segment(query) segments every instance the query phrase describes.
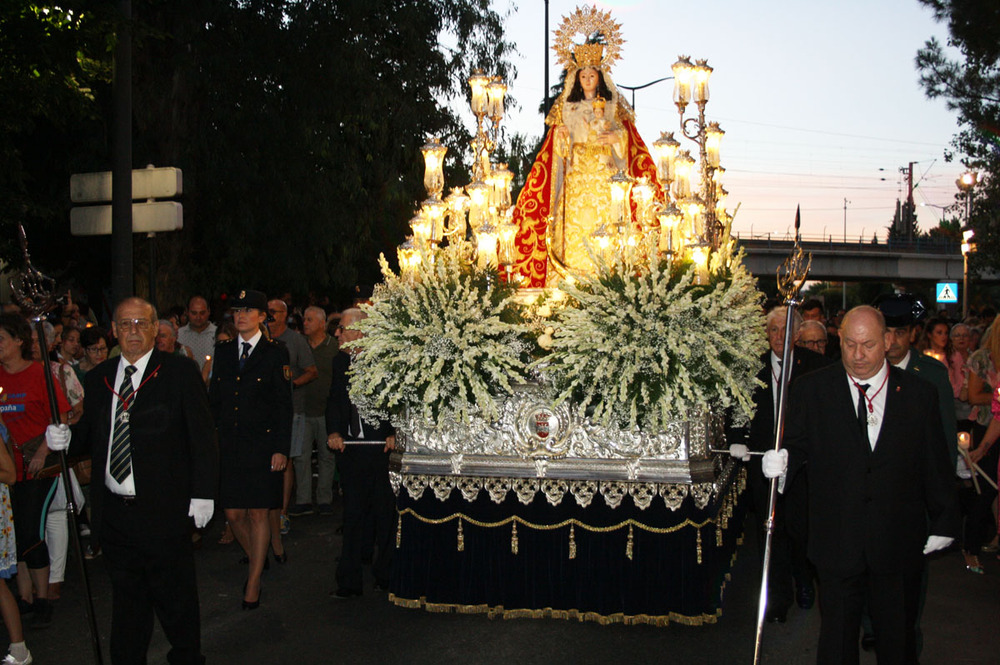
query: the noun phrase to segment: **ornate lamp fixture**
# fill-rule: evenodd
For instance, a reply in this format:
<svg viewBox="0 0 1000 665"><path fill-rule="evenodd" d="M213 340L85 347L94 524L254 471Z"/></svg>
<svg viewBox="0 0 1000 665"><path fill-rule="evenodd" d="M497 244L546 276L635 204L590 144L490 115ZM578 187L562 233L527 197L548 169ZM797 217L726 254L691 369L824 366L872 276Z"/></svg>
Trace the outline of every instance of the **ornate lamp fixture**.
<svg viewBox="0 0 1000 665"><path fill-rule="evenodd" d="M679 151L679 144L671 134L665 133L653 145L656 152L659 176L666 192L672 188L673 201L684 214L685 225L692 238L692 247L704 246L713 251L719 248L728 232L730 217L724 206L725 191L721 184L720 145L725 133L717 122L706 122L705 112L709 97L709 81L713 70L704 59L693 62L688 56L680 56L672 67L674 78L673 98L678 111L681 133L698 146L698 161L687 151ZM690 104L696 107L696 115L691 117L685 115ZM667 232L668 247L674 234ZM694 182L697 173L698 183Z"/></svg>

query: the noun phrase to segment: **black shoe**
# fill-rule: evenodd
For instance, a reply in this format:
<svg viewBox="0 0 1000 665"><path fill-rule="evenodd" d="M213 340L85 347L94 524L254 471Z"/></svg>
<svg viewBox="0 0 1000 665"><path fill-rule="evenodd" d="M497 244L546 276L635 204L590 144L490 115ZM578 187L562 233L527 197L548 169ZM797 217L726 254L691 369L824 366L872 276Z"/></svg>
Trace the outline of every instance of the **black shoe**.
<svg viewBox="0 0 1000 665"><path fill-rule="evenodd" d="M389 592L389 582L385 581L376 581L374 585L374 590L382 592Z"/></svg>
<svg viewBox="0 0 1000 665"><path fill-rule="evenodd" d="M251 601L242 600L242 610L253 610L258 608L260 604L260 600L262 593L262 587L258 593L258 597L256 601L250 602ZM246 580L243 586L242 590L244 595L246 594L246 590L248 585L248 580Z"/></svg>
<svg viewBox="0 0 1000 665"><path fill-rule="evenodd" d="M359 589L350 589L342 587L330 593L331 597L338 599L347 599L353 597L358 597L362 596L362 591Z"/></svg>
<svg viewBox="0 0 1000 665"><path fill-rule="evenodd" d="M765 615L765 621L768 623L786 623L787 610L768 610Z"/></svg>
<svg viewBox="0 0 1000 665"><path fill-rule="evenodd" d="M796 594L797 604L799 608L806 610L810 609L814 606L816 596L815 589L812 583L811 583L797 587Z"/></svg>
<svg viewBox="0 0 1000 665"><path fill-rule="evenodd" d="M287 552L283 552L281 555L275 554L273 556L276 563L281 564L286 564L288 561L288 557Z"/></svg>
<svg viewBox="0 0 1000 665"><path fill-rule="evenodd" d="M46 599L37 597L34 603L35 609L34 614L31 621L31 625L36 628L44 628L49 627L52 623L52 613L53 609L51 603Z"/></svg>
<svg viewBox="0 0 1000 665"><path fill-rule="evenodd" d="M32 615L35 611L35 604L27 602L23 598L19 597L17 599L17 604L21 617Z"/></svg>
<svg viewBox="0 0 1000 665"><path fill-rule="evenodd" d="M875 636L866 633L862 636L861 641L861 647L864 651L869 652L875 649Z"/></svg>

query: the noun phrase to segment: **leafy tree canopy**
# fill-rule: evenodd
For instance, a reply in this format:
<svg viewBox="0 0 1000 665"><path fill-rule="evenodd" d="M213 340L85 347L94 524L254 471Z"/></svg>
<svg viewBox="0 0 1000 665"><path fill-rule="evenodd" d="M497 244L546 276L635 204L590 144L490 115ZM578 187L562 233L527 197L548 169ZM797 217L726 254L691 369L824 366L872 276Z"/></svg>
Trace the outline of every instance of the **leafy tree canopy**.
<svg viewBox="0 0 1000 665"><path fill-rule="evenodd" d="M178 166L184 171L184 230L156 238L159 300L171 304L196 291L212 296L236 288L257 287L303 294L309 291L343 293L355 284L378 281L378 252L390 253L402 239L417 202L424 197L420 146L434 133L451 146L450 169L458 170L470 136L450 104L467 96L465 80L474 68L512 78L511 45L503 39L503 18L483 0L133 0L133 166ZM32 108L20 109L36 124L11 127L12 154L31 155L46 166L23 163L16 168L26 202L49 201L50 206L3 215L7 225L19 214L27 222L29 238L40 233L67 241L31 249L40 266L76 266L76 277L107 281L107 272L86 263L89 255L109 264L106 238L69 239L67 181L73 170L109 170L111 16L94 17L91 32L60 24L58 48L36 49L52 55L35 67L56 81L79 81L59 103L61 89L53 82ZM34 5L7 2L19 8L2 13L0 79L6 85L29 85L28 66L8 66L7 49L30 62ZM144 292L149 240L136 237L137 291ZM51 141L37 142L40 123L50 116ZM2 123L15 111L4 105Z"/></svg>
<svg viewBox="0 0 1000 665"><path fill-rule="evenodd" d="M1000 4L993 0L919 0L932 9L937 20L947 24L950 36L946 46L932 37L917 54L916 62L920 77L920 82L929 98L945 100L948 108L957 112L961 131L953 140L955 154L964 164L980 173L980 184L973 190L970 221L975 231L979 251L970 257L972 267L1000 269Z"/></svg>

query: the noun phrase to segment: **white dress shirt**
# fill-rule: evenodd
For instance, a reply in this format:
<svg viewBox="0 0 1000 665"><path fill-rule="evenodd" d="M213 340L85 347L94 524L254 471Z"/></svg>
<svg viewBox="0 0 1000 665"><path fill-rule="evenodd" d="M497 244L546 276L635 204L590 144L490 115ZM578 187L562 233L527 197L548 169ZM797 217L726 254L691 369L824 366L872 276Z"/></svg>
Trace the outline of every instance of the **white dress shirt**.
<svg viewBox="0 0 1000 665"><path fill-rule="evenodd" d="M120 386L125 376L125 369L129 364L122 355L120 359L114 381L110 416L111 424L108 447L108 453L105 468L105 485L112 493L131 497L136 495L134 478L131 468L126 478L119 484L110 474L111 448L114 440L115 416L119 400L118 394ZM152 349L132 364L137 370L132 374L131 379L133 390L133 396L130 400L130 407L134 404L134 400L141 385L152 351Z"/></svg>
<svg viewBox="0 0 1000 665"><path fill-rule="evenodd" d="M888 362L884 362L878 373L868 379L862 380L852 377L848 372L848 383L855 411L860 392L855 384L868 384L866 396L866 402L870 409L868 416L868 436L871 449L875 449L877 441L881 428L885 411L886 397L888 393Z"/></svg>
<svg viewBox="0 0 1000 665"><path fill-rule="evenodd" d="M237 354L238 358L242 356L244 343L250 343L250 348L247 356L253 355L252 354L261 338L262 338L262 332L258 329L255 335L248 339L244 339L241 334L237 338L238 343L237 346Z"/></svg>

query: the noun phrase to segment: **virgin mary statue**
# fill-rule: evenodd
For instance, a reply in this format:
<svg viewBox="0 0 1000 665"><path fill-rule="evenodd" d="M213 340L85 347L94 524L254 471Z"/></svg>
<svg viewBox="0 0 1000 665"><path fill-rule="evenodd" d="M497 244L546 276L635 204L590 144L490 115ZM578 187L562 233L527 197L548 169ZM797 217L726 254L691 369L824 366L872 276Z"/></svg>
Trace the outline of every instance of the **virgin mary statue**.
<svg viewBox="0 0 1000 665"><path fill-rule="evenodd" d="M662 200L653 161L634 124L634 114L613 83L610 71L621 43L617 25L608 14L590 8L580 9L565 19L556 34L555 48L566 68L563 89L546 119L549 130L516 203L513 222L519 225L516 241L522 285L528 287L552 286L569 274L586 274L594 271L587 245L592 233L603 226L610 230L618 221L619 212L612 203L610 179L621 170L635 178L647 176L655 186L657 199ZM578 31L590 36L599 34L606 43L571 44L570 39Z"/></svg>

